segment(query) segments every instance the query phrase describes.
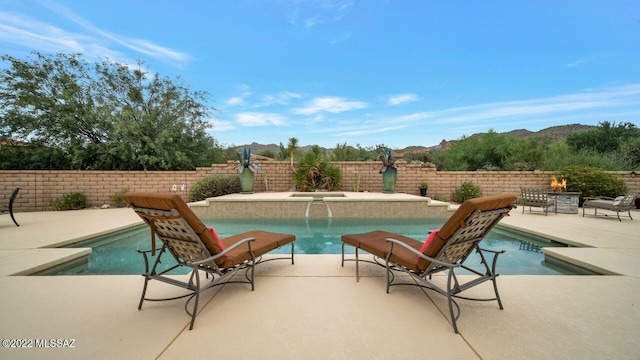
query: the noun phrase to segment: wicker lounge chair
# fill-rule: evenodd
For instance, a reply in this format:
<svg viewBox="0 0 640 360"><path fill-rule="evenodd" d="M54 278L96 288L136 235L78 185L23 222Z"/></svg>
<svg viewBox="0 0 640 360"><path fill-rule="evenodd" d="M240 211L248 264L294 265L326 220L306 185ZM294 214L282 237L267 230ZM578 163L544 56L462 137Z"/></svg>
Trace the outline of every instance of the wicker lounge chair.
<svg viewBox="0 0 640 360"><path fill-rule="evenodd" d="M16 226L20 226L17 222L14 216L13 207L14 202L21 187L16 187L13 191L10 197L10 199L8 205L4 206L0 206L0 214L9 213L12 219Z"/></svg>
<svg viewBox="0 0 640 360"><path fill-rule="evenodd" d="M251 283L251 290L254 291L254 273L255 265L268 260L261 260L263 254L287 244L291 244L291 257L285 257L294 263L294 247L295 235L283 234L255 230L219 239L212 228L207 228L182 199L179 195L158 193L127 193L124 197L134 210L151 227L152 248L147 251L139 251L143 256L145 264L145 281L138 309L142 307L144 301L156 301L173 300L187 297L185 312L192 317L189 329L193 328L198 310L199 296L201 292L214 286L229 283ZM189 290L185 295L161 299L152 299L145 296L149 280L157 280ZM191 270L187 283L165 275L170 271L179 267L187 267ZM165 253L170 253L178 263L166 270L158 271L157 267ZM239 270L244 270L246 280L238 281L229 281L230 277ZM148 254L154 255L157 250L158 255L150 269ZM162 243L161 248L156 248L155 241L156 236ZM200 272L204 272L210 281L202 281ZM193 308L189 309L191 300L194 300ZM277 257L269 260L283 259L283 257Z"/></svg>
<svg viewBox="0 0 640 360"><path fill-rule="evenodd" d="M361 234L343 235L342 264L346 261L356 261L356 276L359 280L358 257L358 248L373 255L374 261L366 261L385 267L387 274L387 294L390 287L396 285L415 285L433 290L447 297L450 315L454 331L458 333L456 321L460 315L460 308L454 298L482 301L497 301L501 310L503 308L497 288L495 269L498 255L504 252L481 249L478 244L499 221L508 214L516 200L515 195L497 195L465 201L440 229L431 233L426 243L400 235L380 230ZM492 281L495 294L495 298L481 299L460 296L459 293L487 281ZM474 250L480 254L480 259L484 268L481 272L464 265L465 261ZM410 275L417 283L395 282L393 271L401 271ZM476 275L473 280L461 283L455 272L459 269L465 269ZM443 271L447 271L446 286L440 286L431 280L431 275ZM355 259L345 259L344 248L345 244L356 247ZM485 254L493 255L493 259L486 259Z"/></svg>
<svg viewBox="0 0 640 360"><path fill-rule="evenodd" d="M532 211L531 207L541 207L547 217L550 207L553 206L555 215L557 212L557 206L556 197L549 194L548 190L543 189L527 188L521 188L521 192L523 204L523 214L525 211L525 207L529 205L529 212Z"/></svg>
<svg viewBox="0 0 640 360"><path fill-rule="evenodd" d="M634 206L635 199L640 195L640 191L629 191L626 195L615 198L606 197L586 198L583 204L583 216L584 218L586 208L593 208L595 217L596 215L608 216L608 214L602 213L598 215L598 209L611 211L616 213L618 220L621 221L620 212L627 212L627 216L632 220L630 209Z"/></svg>

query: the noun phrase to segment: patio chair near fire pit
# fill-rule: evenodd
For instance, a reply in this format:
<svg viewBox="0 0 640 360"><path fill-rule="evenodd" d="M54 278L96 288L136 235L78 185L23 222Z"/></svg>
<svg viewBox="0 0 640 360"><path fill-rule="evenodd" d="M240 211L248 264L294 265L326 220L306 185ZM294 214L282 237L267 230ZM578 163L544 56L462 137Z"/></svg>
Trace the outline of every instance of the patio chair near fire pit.
<svg viewBox="0 0 640 360"><path fill-rule="evenodd" d="M634 206L635 199L640 195L640 191L634 190L635 191L630 191L625 195L614 198L608 197L585 198L583 205L583 218L585 214L585 209L590 208L594 208L594 216L602 215L603 216L609 216L605 213L598 214L598 209L615 212L619 221L622 221L620 213L623 212L627 212L627 216L632 220L630 209Z"/></svg>
<svg viewBox="0 0 640 360"><path fill-rule="evenodd" d="M151 228L151 250L139 251L143 256L145 267L145 280L138 308L141 309L144 301L161 301L188 298L185 304L185 312L191 316L190 330L193 328L198 309L200 295L203 291L218 285L230 283L248 283L254 291L254 271L257 264L267 261L279 259L290 259L294 264L294 247L295 235L276 233L258 230L250 231L220 239L213 228L205 226L178 194L158 193L127 193L124 197L134 210ZM145 297L149 280L157 280L189 290L187 294L169 298L155 299ZM274 258L263 260L262 256L268 252L287 244L291 244L291 256ZM185 267L191 270L186 282L167 275L168 272L179 267ZM171 253L177 264L165 270L158 270L158 266L166 253ZM238 270L244 270L246 280L229 280ZM154 256L158 252L157 257L150 269L148 255ZM155 238L161 239L162 244L161 248L156 248ZM201 280L201 272L205 273L207 278L212 277L208 282ZM191 300L194 300L193 308L189 309Z"/></svg>
<svg viewBox="0 0 640 360"><path fill-rule="evenodd" d="M454 331L458 333L456 322L460 315L460 308L455 298L479 301L497 301L500 309L503 309L496 282L496 266L498 255L505 251L494 251L480 248L479 243L501 219L509 213L516 201L516 196L508 194L466 200L440 229L432 232L424 243L415 239L382 230L359 234L342 235L342 267L345 261L356 261L356 279L359 281L358 248L374 255L374 261L365 261L385 267L387 274L387 294L391 286L400 285L413 285L433 290L447 297L450 317ZM478 299L459 295L464 291L488 281L492 281L495 297ZM464 263L474 250L479 254L483 270L479 271L471 268ZM397 282L393 271L401 271L411 276L416 282ZM446 271L446 286L439 285L432 281L432 275ZM463 283L455 272L462 269L466 270L475 275L472 279ZM345 259L344 244L355 246L355 259Z"/></svg>
<svg viewBox="0 0 640 360"><path fill-rule="evenodd" d="M548 190L543 189L531 188L521 188L521 193L523 205L523 214L525 211L525 207L529 205L529 212L531 212L533 207L541 207L546 217L551 207L553 207L554 213L557 214L557 207L556 196L550 195Z"/></svg>

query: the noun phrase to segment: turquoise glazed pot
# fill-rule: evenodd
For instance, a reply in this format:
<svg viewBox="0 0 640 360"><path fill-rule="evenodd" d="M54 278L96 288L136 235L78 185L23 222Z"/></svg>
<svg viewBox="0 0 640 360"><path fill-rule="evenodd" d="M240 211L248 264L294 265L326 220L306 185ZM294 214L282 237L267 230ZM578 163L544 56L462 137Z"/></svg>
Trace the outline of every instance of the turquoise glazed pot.
<svg viewBox="0 0 640 360"><path fill-rule="evenodd" d="M253 193L254 177L254 172L246 168L245 168L241 174L240 172L239 178L240 176L241 193L244 194L249 194Z"/></svg>
<svg viewBox="0 0 640 360"><path fill-rule="evenodd" d="M394 193L397 179L397 169L393 168L387 168L385 172L382 173L383 181L383 193Z"/></svg>

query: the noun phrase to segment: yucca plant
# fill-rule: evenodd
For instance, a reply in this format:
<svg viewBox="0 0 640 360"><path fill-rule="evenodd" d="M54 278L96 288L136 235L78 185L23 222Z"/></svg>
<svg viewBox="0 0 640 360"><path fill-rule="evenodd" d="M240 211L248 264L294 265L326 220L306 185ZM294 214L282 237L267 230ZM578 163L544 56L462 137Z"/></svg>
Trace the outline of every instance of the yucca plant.
<svg viewBox="0 0 640 360"><path fill-rule="evenodd" d="M297 164L294 176L294 181L299 191L312 191L325 190L332 191L338 189L342 179L341 168L329 164L318 146L314 146L311 150L304 154Z"/></svg>

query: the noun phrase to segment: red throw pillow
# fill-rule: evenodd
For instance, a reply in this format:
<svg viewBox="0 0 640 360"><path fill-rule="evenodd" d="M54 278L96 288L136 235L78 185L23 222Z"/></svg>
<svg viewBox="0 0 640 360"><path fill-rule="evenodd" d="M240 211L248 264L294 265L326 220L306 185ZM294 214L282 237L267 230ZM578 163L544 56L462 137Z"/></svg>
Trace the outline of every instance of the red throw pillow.
<svg viewBox="0 0 640 360"><path fill-rule="evenodd" d="M440 230L441 229L436 229L429 233L429 234L426 240L420 250L421 253L424 254L429 245L438 233Z"/></svg>
<svg viewBox="0 0 640 360"><path fill-rule="evenodd" d="M220 249L220 251L224 251L225 248L218 235L215 230L211 227L207 227L207 228L210 232L216 241L217 244ZM227 256L225 253L224 257L226 258Z"/></svg>

